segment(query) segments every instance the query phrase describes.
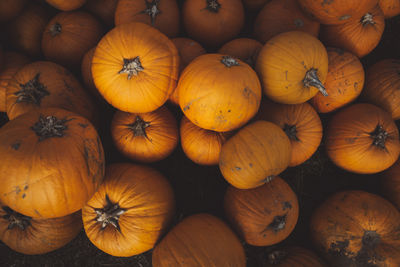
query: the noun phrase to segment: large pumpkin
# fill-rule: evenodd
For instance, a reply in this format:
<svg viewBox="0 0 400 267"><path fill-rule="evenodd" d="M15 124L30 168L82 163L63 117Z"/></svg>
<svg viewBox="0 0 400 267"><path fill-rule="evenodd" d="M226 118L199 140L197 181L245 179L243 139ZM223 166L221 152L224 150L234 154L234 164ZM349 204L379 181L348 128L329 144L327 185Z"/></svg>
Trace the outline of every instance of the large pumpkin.
<svg viewBox="0 0 400 267"><path fill-rule="evenodd" d="M191 267L195 266L202 267L246 267L246 259L243 247L236 235L232 231L223 221L209 214L202 213L193 215L184 219L169 232L154 249L152 255L152 263L154 267Z"/></svg>
<svg viewBox="0 0 400 267"><path fill-rule="evenodd" d="M315 210L310 220L310 230L312 240L315 246L333 266L361 267L372 266L380 266L393 267L400 266L400 213L390 202L377 195L362 191L342 191L331 196Z"/></svg>
<svg viewBox="0 0 400 267"><path fill-rule="evenodd" d="M379 0L379 6L383 12L386 19L387 18L391 18L400 14L400 0Z"/></svg>
<svg viewBox="0 0 400 267"><path fill-rule="evenodd" d="M0 164L0 178L2 186L0 188L0 201L14 210L27 216L42 218L52 218L64 216L79 211L95 192L103 179L104 171L104 156L102 144L96 131L88 120L74 113L65 110L53 108L34 110L22 115L7 123L0 129L0 153L2 153L2 164Z"/></svg>
<svg viewBox="0 0 400 267"><path fill-rule="evenodd" d="M282 129L277 125L270 122L259 120L247 125L241 129L226 142L224 143L220 154L219 167L225 179L232 185L240 189L248 189L260 186L270 181L274 176L278 175L288 167L291 157L291 147L290 140Z"/></svg>
<svg viewBox="0 0 400 267"><path fill-rule="evenodd" d="M101 40L97 46L92 61L92 73L95 85L106 101L118 109L126 112L137 113L143 113L155 110L165 103L176 86L179 68L179 57L178 52L174 44L163 34L156 29L143 23L132 22L134 23L123 24L116 27L106 34Z"/></svg>
<svg viewBox="0 0 400 267"><path fill-rule="evenodd" d="M338 166L348 171L357 173L370 174L379 172L385 170L395 163L400 153L399 132L390 114L378 107L370 104L362 103L358 104L354 104L340 111L334 115L329 123L326 133L325 147L329 158Z"/></svg>
<svg viewBox="0 0 400 267"><path fill-rule="evenodd" d="M69 1L63 0L46 0L46 2L57 9L64 11L69 11L74 10L79 8L85 4L87 0L67 0Z"/></svg>
<svg viewBox="0 0 400 267"><path fill-rule="evenodd" d="M395 164L394 164L388 169L383 172L381 176L382 191L386 198L389 200L400 210L400 162L398 159Z"/></svg>
<svg viewBox="0 0 400 267"><path fill-rule="evenodd" d="M262 267L328 267L328 265L323 262L314 252L308 249L302 247L296 246L289 246L291 247L286 247L278 249L273 250L266 255L265 259L265 263Z"/></svg>
<svg viewBox="0 0 400 267"><path fill-rule="evenodd" d="M238 38L225 43L218 51L218 53L233 56L231 57L237 58L245 62L253 68L254 68L258 57L259 52L262 48L262 44L254 39L246 38Z"/></svg>
<svg viewBox="0 0 400 267"><path fill-rule="evenodd" d="M165 177L157 171L148 167L126 163L118 163L107 166L105 180L98 190L83 208L82 213L83 222L86 234L92 243L101 250L114 256L123 257L127 257L140 254L153 248L155 244L165 231L172 218L174 211L174 197L172 189Z"/></svg>
<svg viewBox="0 0 400 267"><path fill-rule="evenodd" d="M255 115L259 107L261 98L261 88L259 80L254 70L247 64L240 60L227 55L217 54L207 54L198 57L194 60L185 68L180 77L177 89L178 91L179 104L186 117L199 127L209 130L218 131L229 131L242 126Z"/></svg>
<svg viewBox="0 0 400 267"><path fill-rule="evenodd" d="M279 34L274 37L267 42L260 51L256 65L256 69L259 75L263 88L264 94L273 101L286 104L297 104L302 103L310 99L320 91L320 92L327 96L323 83L325 82L328 70L328 57L326 49L318 39L310 34L299 31L292 31Z"/></svg>

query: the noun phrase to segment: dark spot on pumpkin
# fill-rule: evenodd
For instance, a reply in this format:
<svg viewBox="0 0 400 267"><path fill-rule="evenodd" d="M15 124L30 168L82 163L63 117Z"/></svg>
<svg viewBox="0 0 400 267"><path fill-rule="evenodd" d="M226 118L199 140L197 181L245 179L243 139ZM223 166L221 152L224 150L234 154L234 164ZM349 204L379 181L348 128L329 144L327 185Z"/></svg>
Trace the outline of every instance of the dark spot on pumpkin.
<svg viewBox="0 0 400 267"><path fill-rule="evenodd" d="M79 123L78 124L79 126L83 128L86 128L88 125L89 124Z"/></svg>
<svg viewBox="0 0 400 267"><path fill-rule="evenodd" d="M189 110L190 108L190 104L186 105L183 109L183 111Z"/></svg>
<svg viewBox="0 0 400 267"><path fill-rule="evenodd" d="M237 166L235 166L235 169L239 171L241 170L241 168Z"/></svg>
<svg viewBox="0 0 400 267"><path fill-rule="evenodd" d="M340 17L339 20L341 21L346 20L351 18L351 15L344 15Z"/></svg>
<svg viewBox="0 0 400 267"><path fill-rule="evenodd" d="M41 217L41 214L35 209L34 211L37 215Z"/></svg>
<svg viewBox="0 0 400 267"><path fill-rule="evenodd" d="M253 168L251 167L253 167L253 164L251 163L249 163L249 167Z"/></svg>
<svg viewBox="0 0 400 267"><path fill-rule="evenodd" d="M282 203L283 209L284 211L288 209L291 209L292 207L291 203L287 201L283 202Z"/></svg>
<svg viewBox="0 0 400 267"><path fill-rule="evenodd" d="M294 25L297 27L303 27L304 25L304 23L302 19L299 18L294 20Z"/></svg>
<svg viewBox="0 0 400 267"><path fill-rule="evenodd" d="M24 194L23 192L22 198L25 198L26 196L25 192Z"/></svg>
<svg viewBox="0 0 400 267"><path fill-rule="evenodd" d="M230 113L232 111L230 109L226 112Z"/></svg>
<svg viewBox="0 0 400 267"><path fill-rule="evenodd" d="M358 89L358 82L355 82L354 85L354 87L357 91Z"/></svg>
<svg viewBox="0 0 400 267"><path fill-rule="evenodd" d="M27 185L26 185L24 186L24 190L26 190L30 187Z"/></svg>
<svg viewBox="0 0 400 267"><path fill-rule="evenodd" d="M16 194L19 194L21 191L20 187L18 186L16 186L15 190Z"/></svg>
<svg viewBox="0 0 400 267"><path fill-rule="evenodd" d="M251 90L249 88L245 87L243 90L243 95L245 98L249 98L251 93Z"/></svg>
<svg viewBox="0 0 400 267"><path fill-rule="evenodd" d="M18 150L21 144L20 142L17 142L11 145L11 146L14 150Z"/></svg>
<svg viewBox="0 0 400 267"><path fill-rule="evenodd" d="M276 233L284 229L286 225L287 214L283 214L285 215L279 216L279 215L274 217L272 222L266 227L269 229L271 229Z"/></svg>

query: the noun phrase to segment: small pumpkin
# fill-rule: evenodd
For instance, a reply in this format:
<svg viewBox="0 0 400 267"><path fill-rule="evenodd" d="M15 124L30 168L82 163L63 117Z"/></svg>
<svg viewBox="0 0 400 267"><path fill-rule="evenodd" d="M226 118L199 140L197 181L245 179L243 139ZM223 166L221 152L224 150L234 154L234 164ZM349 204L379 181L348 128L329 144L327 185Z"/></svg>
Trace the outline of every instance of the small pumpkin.
<svg viewBox="0 0 400 267"><path fill-rule="evenodd" d="M216 54L206 54L198 57L189 64L184 70L180 76L177 89L178 93L179 104L183 112L188 119L198 126L205 129L220 132L229 131L241 127L255 115L259 107L261 98L261 86L256 73L249 65L242 61L234 58L228 55Z"/></svg>
<svg viewBox="0 0 400 267"><path fill-rule="evenodd" d="M94 82L97 88L106 101L119 110L132 113L144 113L153 111L162 106L168 99L170 95L175 88L178 77L179 63L179 57L178 52L174 44L163 34L156 29L143 23L134 22L117 26L106 34L101 40L96 47L92 62L92 73Z"/></svg>
<svg viewBox="0 0 400 267"><path fill-rule="evenodd" d="M310 34L299 31L292 31L279 34L272 38L264 45L259 54L256 65L256 69L259 75L263 88L264 94L270 99L276 102L286 104L298 104L303 103L310 99L320 91L322 94L327 95L324 85L328 71L328 57L326 49L318 39Z"/></svg>
<svg viewBox="0 0 400 267"><path fill-rule="evenodd" d="M164 106L154 111L147 113L129 113L120 111L116 111L111 123L111 132L113 141L119 151L130 159L142 162L153 162L161 160L170 155L176 147L178 142L178 129L176 120L170 111Z"/></svg>
<svg viewBox="0 0 400 267"><path fill-rule="evenodd" d="M44 254L55 250L62 247L74 239L78 234L82 228L82 223L80 211L74 213L63 217L48 219L41 219L29 217L16 212L8 207L0 204L0 240L14 251L29 255Z"/></svg>
<svg viewBox="0 0 400 267"><path fill-rule="evenodd" d="M319 22L311 19L302 11L297 1L298 0L272 0L265 4L257 15L254 25L254 34L258 40L264 44L266 42L274 36L284 32L293 31L303 31L317 37L319 32L320 24Z"/></svg>
<svg viewBox="0 0 400 267"><path fill-rule="evenodd" d="M262 185L270 181L273 177L278 175L288 167L291 157L291 146L289 138L279 126L273 123L261 120L259 120L247 125L241 129L226 142L223 144L220 155L219 167L223 176L230 184L239 189L251 189Z"/></svg>
<svg viewBox="0 0 400 267"><path fill-rule="evenodd" d="M394 164L388 169L383 172L381 176L382 191L385 197L389 200L400 210L400 162L398 159L395 164Z"/></svg>
<svg viewBox="0 0 400 267"><path fill-rule="evenodd" d="M256 246L268 246L276 244L287 238L293 230L297 222L299 214L299 207L297 197L291 188L284 180L279 177L275 177L272 181L256 188L246 190L238 189L229 185L224 197L224 210L228 219L236 231L248 244Z"/></svg>
<svg viewBox="0 0 400 267"><path fill-rule="evenodd" d="M264 267L328 267L328 265L323 262L314 252L308 249L302 247L296 246L289 246L291 247L286 247L279 249L274 250L268 253L266 256Z"/></svg>
<svg viewBox="0 0 400 267"><path fill-rule="evenodd" d="M174 197L172 189L167 180L161 173L149 167L127 163L115 163L107 166L105 180L98 190L82 209L82 216L85 232L91 242L99 249L111 255L121 257L128 257L140 254L153 248L168 226L174 213Z"/></svg>
<svg viewBox="0 0 400 267"><path fill-rule="evenodd" d="M388 168L395 163L400 153L399 132L394 122L389 113L378 107L371 104L363 103L359 103L347 107L341 110L332 117L327 129L326 134L325 146L329 158L338 166L348 171L357 173L370 174L380 172Z"/></svg>
<svg viewBox="0 0 400 267"><path fill-rule="evenodd" d="M379 6L384 14L384 16L386 19L391 18L400 14L400 0L379 0Z"/></svg>
<svg viewBox="0 0 400 267"><path fill-rule="evenodd" d="M218 53L233 56L231 57L237 58L245 62L253 68L254 68L258 57L259 52L262 48L262 44L254 39L246 38L238 38L225 43L218 51Z"/></svg>
<svg viewBox="0 0 400 267"><path fill-rule="evenodd" d="M118 0L87 0L87 1L84 7L87 10L96 16L101 19L102 22L109 26L113 26L114 24L114 18L115 12L118 2Z"/></svg>
<svg viewBox="0 0 400 267"><path fill-rule="evenodd" d="M242 245L238 238L232 231L223 221L212 215L204 213L200 213L187 217L177 224L161 241L154 249L152 255L152 263L154 267L168 267L172 266L179 267L189 267L193 266L206 267L246 267L246 256Z"/></svg>
<svg viewBox="0 0 400 267"><path fill-rule="evenodd" d="M383 266L394 267L400 265L400 213L390 202L380 196L363 191L341 191L331 196L320 205L313 213L310 220L310 226L311 238L315 246L333 266L365 267L366 266Z"/></svg>
<svg viewBox="0 0 400 267"><path fill-rule="evenodd" d="M0 22L10 21L12 19L18 16L22 11L26 4L27 0L0 0Z"/></svg>
<svg viewBox="0 0 400 267"><path fill-rule="evenodd" d="M64 11L71 11L77 9L81 7L85 4L87 0L67 0L69 1L63 0L45 0L47 3L57 9Z"/></svg>

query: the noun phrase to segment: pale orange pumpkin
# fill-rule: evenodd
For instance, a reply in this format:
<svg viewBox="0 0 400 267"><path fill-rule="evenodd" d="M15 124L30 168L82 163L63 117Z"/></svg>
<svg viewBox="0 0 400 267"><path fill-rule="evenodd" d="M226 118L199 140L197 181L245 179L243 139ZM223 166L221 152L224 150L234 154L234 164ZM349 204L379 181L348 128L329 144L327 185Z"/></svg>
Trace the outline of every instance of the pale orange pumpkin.
<svg viewBox="0 0 400 267"><path fill-rule="evenodd" d="M400 14L400 0L379 0L379 6L383 12L386 19L387 18L391 18Z"/></svg>
<svg viewBox="0 0 400 267"><path fill-rule="evenodd" d="M237 58L245 62L253 68L254 68L258 57L259 52L262 48L262 44L254 39L246 38L238 38L225 43L218 51L218 53L233 56L231 57Z"/></svg>

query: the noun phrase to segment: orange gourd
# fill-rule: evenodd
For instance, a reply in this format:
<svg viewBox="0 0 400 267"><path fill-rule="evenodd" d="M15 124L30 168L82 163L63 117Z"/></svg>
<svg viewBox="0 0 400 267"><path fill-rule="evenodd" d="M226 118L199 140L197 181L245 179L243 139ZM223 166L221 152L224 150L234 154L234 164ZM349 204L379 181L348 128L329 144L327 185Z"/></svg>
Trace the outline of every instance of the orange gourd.
<svg viewBox="0 0 400 267"><path fill-rule="evenodd" d="M87 10L96 16L101 19L102 22L109 26L113 26L114 24L114 18L115 12L118 2L118 0L87 0L87 1L84 7Z"/></svg>
<svg viewBox="0 0 400 267"><path fill-rule="evenodd" d="M391 18L400 14L400 0L379 0L379 6L384 14L385 18Z"/></svg>
<svg viewBox="0 0 400 267"><path fill-rule="evenodd" d="M254 68L258 57L259 52L262 48L262 44L254 39L246 38L239 38L230 41L224 44L218 51L218 53L233 56L231 57L237 58L245 62L253 68Z"/></svg>
<svg viewBox="0 0 400 267"><path fill-rule="evenodd" d="M272 251L267 254L265 262L264 267L328 267L328 265L323 262L314 252L305 248L297 246L292 246L286 247L280 249L276 249Z"/></svg>
<svg viewBox="0 0 400 267"><path fill-rule="evenodd" d="M69 11L77 9L81 7L85 4L87 0L46 0L47 3L57 9L64 11Z"/></svg>

